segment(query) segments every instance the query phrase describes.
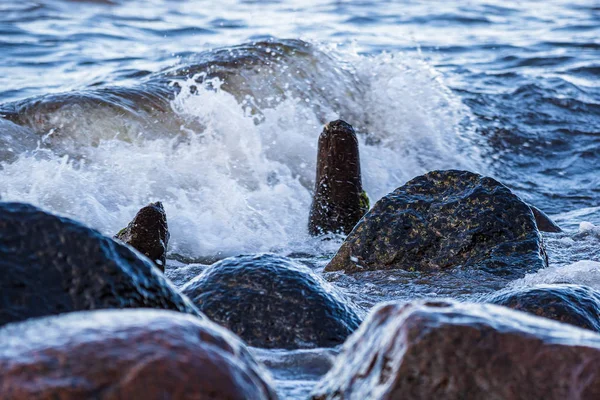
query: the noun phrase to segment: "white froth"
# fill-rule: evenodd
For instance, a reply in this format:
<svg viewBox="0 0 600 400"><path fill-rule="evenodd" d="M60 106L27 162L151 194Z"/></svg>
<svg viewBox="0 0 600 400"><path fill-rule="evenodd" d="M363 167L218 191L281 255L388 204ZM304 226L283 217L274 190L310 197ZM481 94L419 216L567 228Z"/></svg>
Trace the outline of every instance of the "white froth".
<svg viewBox="0 0 600 400"><path fill-rule="evenodd" d="M248 111L214 81L210 89L200 88L194 95L185 89L172 103L173 110L186 124L176 132L165 132L164 138L131 141L105 140L80 148L76 157L54 153L48 150L23 153L15 162L3 164L0 170L0 200L32 203L47 210L72 217L111 235L126 225L140 208L150 202L163 201L171 232L170 253L192 258L265 251L288 252L298 251L313 252L334 251L339 242L320 243L308 237L307 223L315 171L317 142L322 126L306 99L289 98L272 109L261 110L264 118L258 125ZM483 168L473 144L469 146L461 123L468 116L465 108L442 83L438 74L424 62L385 54L377 57L346 56L366 88L363 106L367 121L357 121L357 125L366 126L370 137L360 135L360 146L364 185L373 202L416 175L438 168L463 168L477 171ZM344 110L324 110L330 121L345 114ZM113 127L103 126L100 118L93 129L100 131ZM79 132L83 143L90 132ZM202 125L203 130L191 129Z"/></svg>
<svg viewBox="0 0 600 400"><path fill-rule="evenodd" d="M538 284L567 283L583 285L589 286L596 289L600 289L600 262L589 260L582 260L569 265L545 268L535 273L527 275L523 278L513 282L510 286L519 287L528 287Z"/></svg>

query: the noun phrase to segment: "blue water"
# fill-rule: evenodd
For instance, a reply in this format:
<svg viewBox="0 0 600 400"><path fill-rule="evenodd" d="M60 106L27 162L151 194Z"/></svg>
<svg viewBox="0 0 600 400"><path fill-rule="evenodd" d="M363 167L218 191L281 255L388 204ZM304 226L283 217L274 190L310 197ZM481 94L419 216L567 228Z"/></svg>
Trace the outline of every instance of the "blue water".
<svg viewBox="0 0 600 400"><path fill-rule="evenodd" d="M545 235L551 268L517 283L498 282L471 275L417 280L403 273L367 276L363 281L333 274L326 278L341 285L365 308L383 300L433 296L468 297L507 285L568 280L600 287L600 173L600 7L597 1L401 1L170 1L166 0L30 1L0 3L0 194L2 200L27 201L54 212L74 217L111 235L125 225L142 205L159 200L165 203L172 237L168 272L179 284L198 272L206 259L242 253L269 251L299 257L319 271L342 240L323 242L308 237L306 225L314 180L316 140L324 122L342 116L359 130L364 184L373 202L414 176L438 168L464 168L496 177L529 202L549 213L567 232ZM297 397L309 390L311 379L296 383L293 362L331 357L329 353L271 355L267 352L260 356L272 365L285 393Z"/></svg>

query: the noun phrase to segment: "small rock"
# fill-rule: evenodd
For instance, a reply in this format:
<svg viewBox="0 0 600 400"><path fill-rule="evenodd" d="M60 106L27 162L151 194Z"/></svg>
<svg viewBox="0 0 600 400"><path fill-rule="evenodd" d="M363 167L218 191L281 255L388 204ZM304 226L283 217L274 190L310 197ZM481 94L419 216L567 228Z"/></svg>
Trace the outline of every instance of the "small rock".
<svg viewBox="0 0 600 400"><path fill-rule="evenodd" d="M505 306L512 309L529 313L598 332L600 332L600 292L589 287L569 284L551 284L549 285L538 285L533 287L515 288L506 289L485 298L484 302Z"/></svg>
<svg viewBox="0 0 600 400"><path fill-rule="evenodd" d="M403 269L409 271L439 271L458 267L472 269L478 269L503 276L522 277L527 272L533 272L548 266L542 239L529 206L502 184L493 179L465 171L449 170L431 172L415 178L377 202L350 234L330 263L326 266L325 271L347 271Z"/></svg>
<svg viewBox="0 0 600 400"><path fill-rule="evenodd" d="M348 234L362 217L369 209L369 200L362 187L360 163L358 143L355 132L351 125L341 120L328 123L319 137L315 191L309 217L309 233L315 236L327 233L339 233Z"/></svg>
<svg viewBox="0 0 600 400"><path fill-rule="evenodd" d="M156 202L143 207L136 215L126 228L123 229L114 237L131 246L146 256L155 263L160 270L164 272L165 268L167 248L170 235L168 228L166 214L161 202Z"/></svg>
<svg viewBox="0 0 600 400"><path fill-rule="evenodd" d="M18 203L0 203L0 270L2 274L0 281L0 325L25 319L74 311L113 308L161 308L201 315L189 300L180 294L146 257L140 256L128 247L74 221L47 213L30 205Z"/></svg>
<svg viewBox="0 0 600 400"><path fill-rule="evenodd" d="M338 290L308 268L287 258L269 254L251 256L241 256L224 259L208 268L199 276L182 287L182 292L186 295L213 321L231 330L252 346L266 348L296 348L331 347L342 343L361 324L360 311Z"/></svg>
<svg viewBox="0 0 600 400"><path fill-rule="evenodd" d="M540 231L545 232L557 233L563 231L552 219L541 210L534 206L529 205L534 215L537 226Z"/></svg>
<svg viewBox="0 0 600 400"><path fill-rule="evenodd" d="M79 312L9 324L0 329L0 398L5 400L59 399L64 400L87 399L106 400L129 399L159 400L168 399L243 399L272 400L278 398L270 386L270 377L256 362L239 339L209 321L169 311L141 310Z"/></svg>
<svg viewBox="0 0 600 400"><path fill-rule="evenodd" d="M591 400L600 398L600 334L493 305L458 303L451 301L405 304L398 303L381 306L371 313L357 332L347 340L333 367L313 391L312 400L334 400L477 399L503 400L508 399L572 399Z"/></svg>

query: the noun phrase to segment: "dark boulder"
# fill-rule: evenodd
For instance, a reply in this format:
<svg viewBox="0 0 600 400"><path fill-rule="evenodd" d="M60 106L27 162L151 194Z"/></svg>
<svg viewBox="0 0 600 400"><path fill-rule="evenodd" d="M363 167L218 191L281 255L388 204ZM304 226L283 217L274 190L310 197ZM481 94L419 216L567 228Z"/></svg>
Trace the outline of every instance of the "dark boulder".
<svg viewBox="0 0 600 400"><path fill-rule="evenodd" d="M545 232L557 233L563 231L550 217L541 210L534 206L529 205L534 215L537 226L540 231Z"/></svg>
<svg viewBox="0 0 600 400"><path fill-rule="evenodd" d="M286 258L268 254L234 257L225 259L213 265L192 281L182 287L182 292L190 298L198 308L212 320L236 333L251 346L267 348L296 348L329 347L341 344L360 324L360 311L336 289L306 267Z"/></svg>
<svg viewBox="0 0 600 400"><path fill-rule="evenodd" d="M314 236L326 233L337 233L348 234L362 217L369 210L369 200L362 187L360 163L358 143L355 132L351 125L341 120L328 123L319 137L315 191L309 217L309 233Z"/></svg>
<svg viewBox="0 0 600 400"><path fill-rule="evenodd" d="M114 237L131 246L146 256L155 263L160 270L164 272L165 268L167 248L170 235L168 229L166 214L163 207L162 203L156 202L142 208L136 215L126 228L123 229Z"/></svg>
<svg viewBox="0 0 600 400"><path fill-rule="evenodd" d="M600 398L600 334L493 305L445 302L383 305L371 313L357 332L348 339L334 365L313 391L312 400L336 400L475 399L503 400L508 399L572 399L591 400Z"/></svg>
<svg viewBox="0 0 600 400"><path fill-rule="evenodd" d="M507 289L486 297L484 301L490 303L505 306L515 310L526 312L542 317L548 318L598 332L600 332L600 292L589 287L569 284L550 284L531 287Z"/></svg>
<svg viewBox="0 0 600 400"><path fill-rule="evenodd" d="M147 259L126 246L72 220L50 214L30 205L17 203L0 203L0 325L29 318L82 310L113 308L157 308L174 310L197 315L201 315L189 300L180 294L155 266Z"/></svg>
<svg viewBox="0 0 600 400"><path fill-rule="evenodd" d="M481 270L503 276L519 277L530 271L536 271L547 266L547 259L542 240L529 206L502 184L491 178L465 171L449 170L431 172L415 178L378 201L353 230L324 271L352 271L402 269L410 271L439 271L458 267Z"/></svg>
<svg viewBox="0 0 600 400"><path fill-rule="evenodd" d="M276 399L276 395L271 388L269 375L259 366L239 339L209 321L170 311L141 310L78 312L5 325L0 331L0 398L7 400L59 399L64 400L94 399L99 400L141 399L147 400L180 399Z"/></svg>

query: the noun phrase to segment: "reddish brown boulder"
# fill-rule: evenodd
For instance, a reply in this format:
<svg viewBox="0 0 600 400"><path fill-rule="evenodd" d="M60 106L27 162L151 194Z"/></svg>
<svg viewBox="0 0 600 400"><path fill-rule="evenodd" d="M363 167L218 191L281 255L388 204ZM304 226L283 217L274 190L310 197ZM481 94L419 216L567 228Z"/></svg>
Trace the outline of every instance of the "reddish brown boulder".
<svg viewBox="0 0 600 400"><path fill-rule="evenodd" d="M146 400L209 399L277 399L269 384L269 378L238 338L213 323L188 315L169 311L141 310L111 311L78 312L6 325L0 329L0 397L4 400L77 400L82 399L109 400L142 399Z"/></svg>
<svg viewBox="0 0 600 400"><path fill-rule="evenodd" d="M592 399L600 399L600 334L493 305L446 302L404 304L390 304L379 307L347 341L332 370L320 381L312 395L312 400L381 399Z"/></svg>

